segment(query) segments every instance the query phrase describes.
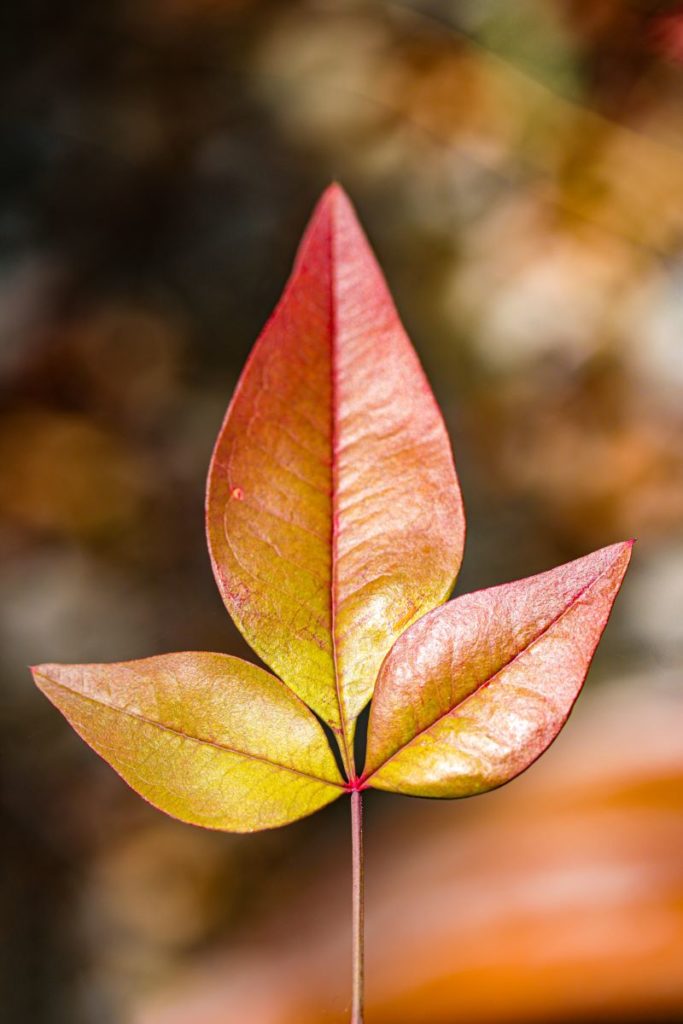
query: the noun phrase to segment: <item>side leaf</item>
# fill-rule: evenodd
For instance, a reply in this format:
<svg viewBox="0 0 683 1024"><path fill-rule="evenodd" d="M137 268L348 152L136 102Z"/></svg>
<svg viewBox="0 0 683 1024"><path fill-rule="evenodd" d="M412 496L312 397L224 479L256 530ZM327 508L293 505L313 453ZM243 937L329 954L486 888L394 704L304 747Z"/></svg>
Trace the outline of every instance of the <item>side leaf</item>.
<svg viewBox="0 0 683 1024"><path fill-rule="evenodd" d="M540 575L460 597L424 617L401 637L382 666L371 710L365 780L371 787L427 797L466 797L500 786L522 772L548 747L563 726L580 691L631 557L632 542L617 544Z"/></svg>
<svg viewBox="0 0 683 1024"><path fill-rule="evenodd" d="M335 185L324 194L305 233L291 277L280 302L256 344L240 380L218 438L209 473L207 492L207 533L215 576L227 609L252 647L341 737L348 766L352 723L370 698L382 660L404 628L449 597L461 561L464 536L462 505L446 429L423 372L402 326L380 270L345 193Z"/></svg>
<svg viewBox="0 0 683 1024"><path fill-rule="evenodd" d="M323 730L309 709L274 676L237 658L221 654L180 653L109 665L42 665L32 670L36 684L64 715L76 731L137 792L161 810L185 822L221 830L247 832L286 824L313 812L341 796L343 783Z"/></svg>

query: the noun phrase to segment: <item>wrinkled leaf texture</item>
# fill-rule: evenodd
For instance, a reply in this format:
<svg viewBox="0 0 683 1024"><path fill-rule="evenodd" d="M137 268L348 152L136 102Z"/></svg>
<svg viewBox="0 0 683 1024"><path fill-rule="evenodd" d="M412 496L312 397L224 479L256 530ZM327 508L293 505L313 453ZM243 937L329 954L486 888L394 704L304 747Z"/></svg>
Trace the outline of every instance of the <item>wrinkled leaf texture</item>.
<svg viewBox="0 0 683 1024"><path fill-rule="evenodd" d="M617 544L537 576L459 597L424 617L400 638L382 667L370 715L365 783L376 788L430 797L463 797L498 787L523 771L547 748L563 726L580 691L631 556L632 542Z"/></svg>
<svg viewBox="0 0 683 1024"><path fill-rule="evenodd" d="M35 681L83 738L141 795L168 814L197 825L239 832L280 826L314 812L350 789L371 787L422 796L462 797L499 786L525 769L556 737L578 695L630 558L632 543L618 544L536 577L447 601L461 563L465 528L461 498L444 422L348 198L337 185L324 193L304 235L289 282L243 371L214 448L207 485L207 537L214 573L226 607L253 648L279 677L235 657L198 652L166 655L111 665L43 665L33 669ZM352 752L356 720L373 694L365 770L357 777ZM336 734L347 779L341 775L318 716Z"/></svg>
<svg viewBox="0 0 683 1024"><path fill-rule="evenodd" d="M323 196L304 235L292 274L281 300L255 346L239 382L213 453L207 489L207 534L216 580L228 610L253 649L340 735L345 765L351 771L354 722L370 698L382 659L406 627L449 597L463 556L464 518L447 431L418 360L401 324L380 269L344 192L334 185Z"/></svg>
<svg viewBox="0 0 683 1024"><path fill-rule="evenodd" d="M283 825L320 808L342 794L342 780L323 730L311 711L273 675L240 659L221 654L181 653L110 665L43 665L33 670L36 683L76 730L134 789L154 805L179 819L207 827L239 832Z"/></svg>

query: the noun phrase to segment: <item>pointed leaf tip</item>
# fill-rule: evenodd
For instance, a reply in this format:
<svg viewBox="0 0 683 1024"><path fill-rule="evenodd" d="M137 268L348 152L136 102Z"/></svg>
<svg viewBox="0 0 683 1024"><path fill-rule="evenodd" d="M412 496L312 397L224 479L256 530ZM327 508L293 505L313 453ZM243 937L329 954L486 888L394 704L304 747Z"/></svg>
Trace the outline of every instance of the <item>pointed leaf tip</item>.
<svg viewBox="0 0 683 1024"><path fill-rule="evenodd" d="M371 709L365 779L372 787L425 796L463 797L498 787L526 769L551 743L564 724L579 693L631 558L632 542L618 543L543 574L458 598L421 619L398 640L382 667Z"/></svg>
<svg viewBox="0 0 683 1024"><path fill-rule="evenodd" d="M325 188L318 202L333 202L341 200L352 206L351 200L343 186L338 181L334 180Z"/></svg>
<svg viewBox="0 0 683 1024"><path fill-rule="evenodd" d="M423 372L401 324L379 266L342 186L332 185L323 193L304 235L293 272L279 304L257 342L239 382L215 447L207 487L207 534L215 576L227 609L254 650L331 726L341 732L347 767L351 767L353 722L370 698L382 659L404 628L448 597L462 559L464 516L447 433ZM244 497L234 501L235 487Z"/></svg>

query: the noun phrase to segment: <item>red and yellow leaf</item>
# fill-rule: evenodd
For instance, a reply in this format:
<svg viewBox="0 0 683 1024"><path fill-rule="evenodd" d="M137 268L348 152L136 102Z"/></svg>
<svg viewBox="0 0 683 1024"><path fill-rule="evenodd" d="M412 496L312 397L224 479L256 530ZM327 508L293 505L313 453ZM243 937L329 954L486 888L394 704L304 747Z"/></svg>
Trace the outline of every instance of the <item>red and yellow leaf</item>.
<svg viewBox="0 0 683 1024"><path fill-rule="evenodd" d="M438 407L398 316L380 270L345 193L335 185L324 194L307 229L283 297L258 340L237 387L214 451L207 488L207 530L214 572L227 608L253 649L339 734L348 767L354 720L370 698L383 658L405 628L448 597L461 562L465 522L449 442Z"/></svg>
<svg viewBox="0 0 683 1024"><path fill-rule="evenodd" d="M428 797L464 797L495 788L522 772L548 747L564 724L579 693L631 557L632 542L612 546L540 575L461 597L432 612L410 628L396 643L380 671L370 716L365 782L375 788Z"/></svg>
<svg viewBox="0 0 683 1024"><path fill-rule="evenodd" d="M78 734L118 772L130 786L158 808L183 821L215 829L246 832L283 825L314 812L343 794L343 783L324 732L310 710L273 675L232 656L206 653L179 653L108 665L42 665L32 670L37 685L68 720Z"/></svg>

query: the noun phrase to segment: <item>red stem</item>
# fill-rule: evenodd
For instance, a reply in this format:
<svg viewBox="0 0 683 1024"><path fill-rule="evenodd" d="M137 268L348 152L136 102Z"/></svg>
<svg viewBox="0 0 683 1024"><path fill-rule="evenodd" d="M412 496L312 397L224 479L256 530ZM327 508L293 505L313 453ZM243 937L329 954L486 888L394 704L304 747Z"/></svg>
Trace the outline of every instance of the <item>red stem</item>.
<svg viewBox="0 0 683 1024"><path fill-rule="evenodd" d="M364 874L363 841L362 796L360 790L353 790L351 794L352 858L352 939L353 943L352 958L353 983L352 994L352 1011L351 1024L363 1024L364 1018Z"/></svg>

